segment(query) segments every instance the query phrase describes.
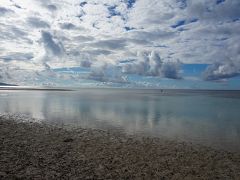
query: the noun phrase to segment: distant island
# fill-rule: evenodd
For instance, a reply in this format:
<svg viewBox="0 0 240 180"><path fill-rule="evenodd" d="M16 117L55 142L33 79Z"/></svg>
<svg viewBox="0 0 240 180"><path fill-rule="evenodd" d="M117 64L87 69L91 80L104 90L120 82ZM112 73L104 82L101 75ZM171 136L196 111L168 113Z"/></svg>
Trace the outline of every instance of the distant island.
<svg viewBox="0 0 240 180"><path fill-rule="evenodd" d="M0 81L0 86L18 86L13 84L1 83Z"/></svg>

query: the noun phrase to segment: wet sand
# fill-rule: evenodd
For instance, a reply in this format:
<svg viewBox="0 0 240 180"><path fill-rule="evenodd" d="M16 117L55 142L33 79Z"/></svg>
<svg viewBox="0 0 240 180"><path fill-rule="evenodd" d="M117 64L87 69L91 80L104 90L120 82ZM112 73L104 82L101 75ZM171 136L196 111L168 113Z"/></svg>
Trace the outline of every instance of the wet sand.
<svg viewBox="0 0 240 180"><path fill-rule="evenodd" d="M40 123L26 122L18 122L11 118L5 118L0 115L0 179L240 179L240 153L235 153L224 151L216 150L206 147L182 142L177 142L164 139L133 136L112 132L94 129L81 129L81 128L69 130Z"/></svg>

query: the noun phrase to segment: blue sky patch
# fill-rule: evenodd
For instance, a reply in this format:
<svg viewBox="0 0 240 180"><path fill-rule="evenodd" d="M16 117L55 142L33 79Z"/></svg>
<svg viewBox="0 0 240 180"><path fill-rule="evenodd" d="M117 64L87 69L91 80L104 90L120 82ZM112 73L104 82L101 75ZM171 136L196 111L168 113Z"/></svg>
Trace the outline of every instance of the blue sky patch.
<svg viewBox="0 0 240 180"><path fill-rule="evenodd" d="M185 20L181 20L179 21L174 25L170 26L173 28L175 28L185 25L186 21Z"/></svg>
<svg viewBox="0 0 240 180"><path fill-rule="evenodd" d="M126 3L128 8L132 8L134 4L136 1L137 0L126 0Z"/></svg>
<svg viewBox="0 0 240 180"><path fill-rule="evenodd" d="M197 18L193 18L193 19L188 20L190 21L185 20L181 20L176 22L177 23L171 26L173 28L177 28L184 25L197 22L199 20ZM184 29L183 30L184 32Z"/></svg>
<svg viewBox="0 0 240 180"><path fill-rule="evenodd" d="M226 1L224 0L217 0L216 3L216 4L220 4Z"/></svg>
<svg viewBox="0 0 240 180"><path fill-rule="evenodd" d="M108 9L110 15L109 18L113 16L121 16L121 13L117 11L116 12L116 7L118 6L109 6Z"/></svg>
<svg viewBox="0 0 240 180"><path fill-rule="evenodd" d="M183 76L201 76L201 75L204 71L207 68L208 64L183 64L182 66L183 72Z"/></svg>

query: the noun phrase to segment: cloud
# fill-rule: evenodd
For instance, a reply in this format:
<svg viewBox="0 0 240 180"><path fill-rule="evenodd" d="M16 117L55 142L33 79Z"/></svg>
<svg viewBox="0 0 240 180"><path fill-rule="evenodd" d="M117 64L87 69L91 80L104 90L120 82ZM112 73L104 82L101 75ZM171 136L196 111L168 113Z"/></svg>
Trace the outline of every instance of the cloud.
<svg viewBox="0 0 240 180"><path fill-rule="evenodd" d="M46 22L38 18L34 17L29 17L28 20L27 20L30 25L31 26L37 28L50 28L50 25Z"/></svg>
<svg viewBox="0 0 240 180"><path fill-rule="evenodd" d="M174 38L175 36L175 32L168 30L156 29L154 30L146 31L142 30L142 31L137 30L133 30L132 33L131 32L133 38L140 40L145 40L152 41L161 40L165 40L170 38Z"/></svg>
<svg viewBox="0 0 240 180"><path fill-rule="evenodd" d="M228 62L227 64L217 63L211 65L207 67L208 68L204 71L203 78L206 80L210 80L208 81L216 80L225 79L237 76L238 75L240 75L240 70L239 65L237 66L232 62Z"/></svg>
<svg viewBox="0 0 240 180"><path fill-rule="evenodd" d="M91 44L92 47L103 48L105 48L111 50L117 50L117 49L119 50L124 49L127 44L126 40L124 39L113 39L109 40L104 40L98 41L94 43Z"/></svg>
<svg viewBox="0 0 240 180"><path fill-rule="evenodd" d="M42 39L44 46L45 49L47 54L51 54L57 56L61 56L63 54L64 50L64 48L62 44L56 40L54 40L52 34L46 31L42 31Z"/></svg>
<svg viewBox="0 0 240 180"><path fill-rule="evenodd" d="M204 21L218 21L233 20L240 17L240 2L237 0L228 0L220 3L216 3L219 1L212 1L210 2L206 0L189 0L187 4L188 4L188 8L187 9L189 14L195 17L199 18Z"/></svg>
<svg viewBox="0 0 240 180"><path fill-rule="evenodd" d="M180 62L178 61L163 61L158 53L154 51L150 53L143 52L139 53L138 58L136 61L131 62L131 61L123 65L123 72L127 74L136 74L150 76L156 76L169 78L174 79L179 79L181 78L180 73Z"/></svg>
<svg viewBox="0 0 240 180"><path fill-rule="evenodd" d="M0 61L1 59L4 60L6 62L15 60L16 61L23 61L30 60L34 57L32 53L12 53L14 54L3 55L5 56L0 56Z"/></svg>
<svg viewBox="0 0 240 180"><path fill-rule="evenodd" d="M210 81L215 80L226 79L240 75L240 46L238 42L239 38L234 38L234 41L237 40L236 42L230 42L225 50L219 59L220 60L217 60L212 64L209 65L203 73L203 78L206 80Z"/></svg>
<svg viewBox="0 0 240 180"><path fill-rule="evenodd" d="M57 9L57 7L55 6L56 5L50 4L46 6L47 9L51 11L56 11Z"/></svg>
<svg viewBox="0 0 240 180"><path fill-rule="evenodd" d="M174 79L182 79L181 75L180 74L181 71L180 70L181 66L180 68L181 63L178 61L171 61L163 63L161 70L161 72L162 76L167 78Z"/></svg>
<svg viewBox="0 0 240 180"><path fill-rule="evenodd" d="M79 42L86 42L93 41L96 39L94 37L90 36L84 36L81 35L73 37L73 39Z"/></svg>
<svg viewBox="0 0 240 180"><path fill-rule="evenodd" d="M92 63L91 61L87 60L82 60L80 63L81 68L82 67L86 67L87 68L91 67Z"/></svg>
<svg viewBox="0 0 240 180"><path fill-rule="evenodd" d="M129 13L128 18L129 16L129 21L128 23L129 27L142 28L153 28L158 24L163 24L169 21L175 17L175 13L173 7L175 3L176 5L176 0L175 2L171 0L169 1L164 1L152 0L151 2L144 0L137 0L130 12Z"/></svg>
<svg viewBox="0 0 240 180"><path fill-rule="evenodd" d="M53 74L52 69L63 68L83 67L90 70L83 76L66 76L74 81L91 79L90 83L94 79L100 82L126 82L129 77L136 74L142 77L152 77L158 79L164 78L179 79L183 78L181 72L181 63L188 64L209 64L203 75L204 80L213 80L230 78L239 75L239 58L240 6L240 0L218 0L214 1L202 0L154 0L150 1L144 0L104 0L72 1L64 0L60 1L54 0L24 0L16 2L7 0L2 0L0 11L0 62L2 66L11 68L11 76L22 82L28 81L25 74L32 75L32 80L47 78L47 74ZM60 78L56 73L53 81ZM61 76L65 77L62 72Z"/></svg>
<svg viewBox="0 0 240 180"><path fill-rule="evenodd" d="M90 50L84 50L80 52L84 53L96 56L107 55L112 54L112 51L101 49L94 49Z"/></svg>
<svg viewBox="0 0 240 180"><path fill-rule="evenodd" d="M60 27L63 29L71 30L72 29L76 28L74 24L70 23L63 23L59 25L61 26Z"/></svg>
<svg viewBox="0 0 240 180"><path fill-rule="evenodd" d="M105 82L123 83L127 83L127 81L126 76L123 75L121 69L122 68L113 64L98 62L91 66L91 72L88 78L96 81Z"/></svg>
<svg viewBox="0 0 240 180"><path fill-rule="evenodd" d="M2 7L0 7L0 16L4 16L6 14L10 13L14 13L14 11L13 10Z"/></svg>
<svg viewBox="0 0 240 180"><path fill-rule="evenodd" d="M7 82L12 79L12 78L9 72L9 68L7 67L2 67L2 64L0 67L0 80L3 82Z"/></svg>

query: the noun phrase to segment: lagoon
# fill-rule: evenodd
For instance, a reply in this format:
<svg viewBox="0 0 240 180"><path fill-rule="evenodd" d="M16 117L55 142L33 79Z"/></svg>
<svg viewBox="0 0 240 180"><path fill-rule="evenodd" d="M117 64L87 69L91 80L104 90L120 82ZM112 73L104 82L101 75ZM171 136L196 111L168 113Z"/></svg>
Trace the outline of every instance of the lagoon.
<svg viewBox="0 0 240 180"><path fill-rule="evenodd" d="M71 91L51 90L0 90L0 113L17 114L23 114L35 119L35 121L43 121L57 125L78 126L86 128L91 128L120 131L129 134L135 134L154 137L164 137L179 141L184 141L232 151L240 151L240 91L224 91L182 90L134 89L123 89L101 88L91 89L84 88L80 89L72 88Z"/></svg>

